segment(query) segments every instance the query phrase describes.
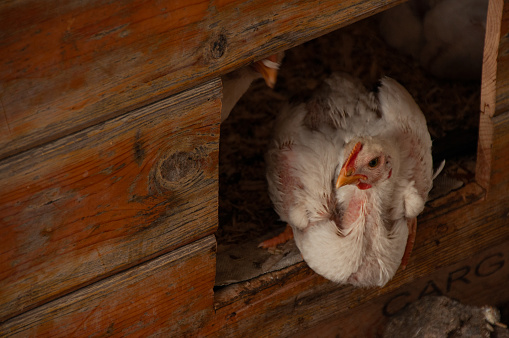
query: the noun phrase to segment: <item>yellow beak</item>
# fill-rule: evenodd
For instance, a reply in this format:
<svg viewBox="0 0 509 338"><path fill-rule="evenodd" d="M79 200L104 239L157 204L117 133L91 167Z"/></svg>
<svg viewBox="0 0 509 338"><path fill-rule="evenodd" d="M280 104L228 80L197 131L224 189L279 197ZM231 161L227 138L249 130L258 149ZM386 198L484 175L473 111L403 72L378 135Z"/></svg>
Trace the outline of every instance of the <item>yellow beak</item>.
<svg viewBox="0 0 509 338"><path fill-rule="evenodd" d="M367 179L366 175L355 174L354 162L362 148L362 144L358 141L353 148L348 158L345 162L341 170L336 182L336 190L343 186L351 184L359 184L361 179Z"/></svg>
<svg viewBox="0 0 509 338"><path fill-rule="evenodd" d="M361 179L366 179L366 176L358 174L353 174L353 171L347 171L345 167L344 166L341 170L336 182L336 189L338 189L343 186L353 184L357 184L359 183Z"/></svg>

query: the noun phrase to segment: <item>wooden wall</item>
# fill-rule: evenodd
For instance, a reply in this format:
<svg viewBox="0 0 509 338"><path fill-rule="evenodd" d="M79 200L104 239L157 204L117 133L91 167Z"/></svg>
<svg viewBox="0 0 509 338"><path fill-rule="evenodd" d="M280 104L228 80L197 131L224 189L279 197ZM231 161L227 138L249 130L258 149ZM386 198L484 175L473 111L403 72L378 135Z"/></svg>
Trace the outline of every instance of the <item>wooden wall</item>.
<svg viewBox="0 0 509 338"><path fill-rule="evenodd" d="M2 253L0 259L1 321L92 282L213 233L217 226L217 192L220 92L220 81L212 81L194 89L88 128L55 141L8 158L0 162L2 233Z"/></svg>
<svg viewBox="0 0 509 338"><path fill-rule="evenodd" d="M34 0L19 0L0 3L0 38L2 49L0 60L1 98L3 114L0 126L0 158L5 157L64 136L189 88L279 50L286 49L381 10L387 5L403 1L326 0L318 3L302 0L258 0L248 2L237 0L156 1L144 0L107 2L96 0L87 1L71 0L64 3L41 2Z"/></svg>
<svg viewBox="0 0 509 338"><path fill-rule="evenodd" d="M483 78L477 181L429 204L419 221L419 232L410 264L383 289L360 289L332 284L314 273L303 263L213 292L215 269L215 240L212 233L217 229L218 153L221 86L219 75L273 53L291 47L392 6L402 1L237 1L132 1L128 2L74 1L52 4L29 0L0 3L0 192L0 336L102 336L193 335L211 336L316 334L357 336L374 335L373 327L412 300L431 293L442 293L480 305L496 293L500 302L509 300L506 244L509 240L509 176L506 169L509 162L508 64L509 2L490 0Z"/></svg>

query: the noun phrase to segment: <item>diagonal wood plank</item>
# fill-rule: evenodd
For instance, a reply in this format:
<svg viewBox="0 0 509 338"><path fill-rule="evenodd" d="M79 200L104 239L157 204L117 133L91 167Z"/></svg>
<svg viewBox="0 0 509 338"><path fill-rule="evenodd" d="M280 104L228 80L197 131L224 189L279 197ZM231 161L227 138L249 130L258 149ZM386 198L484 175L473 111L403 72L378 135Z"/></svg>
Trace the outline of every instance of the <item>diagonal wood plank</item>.
<svg viewBox="0 0 509 338"><path fill-rule="evenodd" d="M300 332L294 337L307 337L311 336L328 337L346 336L351 337L380 337L386 323L391 317L404 311L411 303L429 295L438 296L442 295L459 300L469 305L482 306L488 305L498 307L509 301L509 290L506 286L509 275L509 247L504 243L497 246L488 248L475 257L466 259L455 264L439 269L425 277L403 286L390 293L384 294L358 306L354 311L346 311L342 314L321 322L309 329ZM497 294L495 299L494 290Z"/></svg>

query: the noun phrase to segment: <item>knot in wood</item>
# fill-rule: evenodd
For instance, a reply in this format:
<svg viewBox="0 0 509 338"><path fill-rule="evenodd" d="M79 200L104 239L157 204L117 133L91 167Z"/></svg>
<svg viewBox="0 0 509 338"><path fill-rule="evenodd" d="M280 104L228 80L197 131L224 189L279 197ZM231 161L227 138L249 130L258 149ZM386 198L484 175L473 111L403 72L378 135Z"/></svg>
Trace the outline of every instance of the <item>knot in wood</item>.
<svg viewBox="0 0 509 338"><path fill-rule="evenodd" d="M195 179L199 178L201 170L201 164L203 161L203 153L198 149L191 151L179 151L164 155L158 162L155 169L155 180L158 186L167 190L174 190L192 183Z"/></svg>
<svg viewBox="0 0 509 338"><path fill-rule="evenodd" d="M226 50L227 44L227 39L225 35L224 34L220 34L217 39L212 44L211 52L212 56L212 57L217 59L223 56Z"/></svg>
<svg viewBox="0 0 509 338"><path fill-rule="evenodd" d="M165 181L174 182L183 181L188 176L192 175L192 173L196 172L198 165L195 154L191 152L178 152L173 154L167 158L161 163L160 167L160 171L161 179Z"/></svg>

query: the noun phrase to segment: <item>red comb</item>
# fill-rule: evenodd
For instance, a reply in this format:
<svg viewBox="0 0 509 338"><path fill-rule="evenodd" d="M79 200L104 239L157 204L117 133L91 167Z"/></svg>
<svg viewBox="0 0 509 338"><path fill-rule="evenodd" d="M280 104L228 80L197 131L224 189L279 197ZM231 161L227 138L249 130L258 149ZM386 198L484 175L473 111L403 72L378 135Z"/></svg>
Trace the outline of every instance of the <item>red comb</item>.
<svg viewBox="0 0 509 338"><path fill-rule="evenodd" d="M361 142L357 142L351 152L343 167L348 167L352 165L359 153L361 151L363 146Z"/></svg>

